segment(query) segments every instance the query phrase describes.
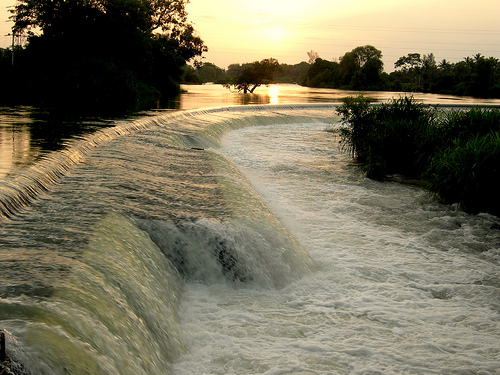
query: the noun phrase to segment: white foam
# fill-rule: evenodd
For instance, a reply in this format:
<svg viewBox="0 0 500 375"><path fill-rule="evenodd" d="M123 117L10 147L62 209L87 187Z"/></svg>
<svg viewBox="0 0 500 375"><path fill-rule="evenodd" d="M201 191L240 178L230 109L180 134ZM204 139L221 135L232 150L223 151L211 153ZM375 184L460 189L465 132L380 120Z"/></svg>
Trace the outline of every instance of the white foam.
<svg viewBox="0 0 500 375"><path fill-rule="evenodd" d="M326 374L383 374L496 373L500 367L500 304L498 254L498 238L489 229L495 219L487 215L472 216L439 204L422 190L393 183L380 183L368 180L350 162L349 156L339 153L335 134L323 132L326 124L255 127L232 132L225 138L222 152L240 167L269 205L322 268L280 290L234 289L225 284L205 285L188 283L181 307L181 316L189 352L174 364L174 374L284 374L303 373Z"/></svg>

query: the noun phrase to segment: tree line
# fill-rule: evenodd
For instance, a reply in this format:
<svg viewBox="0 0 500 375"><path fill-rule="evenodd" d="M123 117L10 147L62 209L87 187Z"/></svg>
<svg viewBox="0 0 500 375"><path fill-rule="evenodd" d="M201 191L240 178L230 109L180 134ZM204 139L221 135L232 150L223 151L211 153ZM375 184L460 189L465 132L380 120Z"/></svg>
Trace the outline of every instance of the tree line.
<svg viewBox="0 0 500 375"><path fill-rule="evenodd" d="M105 111L150 107L162 99L171 97L180 91L180 83L194 83L213 82L225 84L229 89L251 94L261 84L278 83L294 83L311 87L359 90L415 91L484 97L500 97L500 64L498 59L477 54L455 64L447 61L436 62L433 54L423 55L411 53L397 60L394 73L386 74L381 51L370 45L358 46L335 61L322 60L315 51L308 52L309 61L293 65L283 64L272 58L245 64L232 64L224 70L211 63L201 63L198 59L208 49L187 18L185 6L189 0L19 0L12 13L14 23L13 34L28 36L26 45L0 50L0 81L3 85L0 95L0 104L30 104L60 108Z"/></svg>
<svg viewBox="0 0 500 375"><path fill-rule="evenodd" d="M0 50L0 78L3 88L0 92L0 103L13 104L20 103L62 108L89 110L124 110L135 107L142 102L149 107L158 100L178 93L183 67L189 61L205 52L207 48L188 20L185 8L187 0L19 0L12 13L14 35L27 35L27 45Z"/></svg>
<svg viewBox="0 0 500 375"><path fill-rule="evenodd" d="M372 45L358 46L335 61L322 59L313 51L308 52L309 61L294 65L278 64L265 82L286 83L296 83L309 87L372 91L395 91L435 93L490 98L500 98L500 59L477 54L454 64L444 59L438 63L432 53L425 55L418 53L411 53L398 59L394 66L395 70L389 74L384 71L382 52ZM196 67L186 66L183 78L186 83L195 83L211 82L235 85L242 77L242 72L256 63L231 64L226 71L209 62Z"/></svg>
<svg viewBox="0 0 500 375"><path fill-rule="evenodd" d="M260 74L253 80L262 84L275 83L295 83L303 85L305 79L310 68L310 64L306 62L302 62L294 65L279 63L277 59L269 58L251 63L237 64L239 63L230 64L227 69L223 69L210 62L201 63L196 66L185 65L182 79L183 83L191 84L214 83L233 86L246 77L251 78L253 74L260 72ZM247 73L253 72L251 75Z"/></svg>

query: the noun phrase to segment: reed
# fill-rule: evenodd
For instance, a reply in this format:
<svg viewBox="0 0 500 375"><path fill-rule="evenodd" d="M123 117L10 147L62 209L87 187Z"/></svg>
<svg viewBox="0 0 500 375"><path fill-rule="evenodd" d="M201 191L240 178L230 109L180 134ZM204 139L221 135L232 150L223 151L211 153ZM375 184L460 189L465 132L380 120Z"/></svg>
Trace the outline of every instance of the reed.
<svg viewBox="0 0 500 375"><path fill-rule="evenodd" d="M389 175L398 174L406 177L421 179L444 203L458 203L468 212L488 212L500 215L500 204L497 192L500 181L500 174L498 168L500 161L500 111L496 109L482 109L475 106L469 110L455 110L447 112L421 103L410 97L401 97L380 105L371 105L368 99L362 96L357 98L346 98L337 111L344 125L340 133L342 148L350 153L365 169L369 178L383 180Z"/></svg>
<svg viewBox="0 0 500 375"><path fill-rule="evenodd" d="M434 148L432 133L437 114L435 110L417 101L411 97L401 97L379 105L370 106L366 97L346 98L343 104L338 110L344 124L340 134L342 148L350 152L355 159L365 167L370 178L381 180L391 174L403 174L414 177L421 174L428 159Z"/></svg>
<svg viewBox="0 0 500 375"><path fill-rule="evenodd" d="M455 139L450 147L439 152L433 157L426 172L425 177L429 184L429 189L439 195L445 203L460 203L463 209L471 213L488 212L495 214L500 214L500 201L498 197L498 189L500 185L500 132L492 132L483 136L478 134L469 139Z"/></svg>

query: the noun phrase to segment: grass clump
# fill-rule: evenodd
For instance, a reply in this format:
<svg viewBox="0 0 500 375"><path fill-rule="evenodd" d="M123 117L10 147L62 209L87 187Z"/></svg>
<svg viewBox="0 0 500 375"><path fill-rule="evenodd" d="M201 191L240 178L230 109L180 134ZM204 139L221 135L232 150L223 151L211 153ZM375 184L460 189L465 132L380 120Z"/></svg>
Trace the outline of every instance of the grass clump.
<svg viewBox="0 0 500 375"><path fill-rule="evenodd" d="M436 153L431 162L425 176L429 184L429 188L440 196L445 203L452 203L459 202L464 210L473 213L488 212L500 215L500 201L498 197L498 191L500 184L500 132L492 132L485 135L476 135L469 139L455 139L450 147Z"/></svg>
<svg viewBox="0 0 500 375"><path fill-rule="evenodd" d="M455 110L447 112L424 104L410 97L403 97L378 105L371 105L370 99L361 96L345 98L342 106L337 109L344 125L340 132L342 148L353 156L365 169L369 178L383 180L389 175L398 174L412 179L419 178L446 203L459 203L468 213L487 212L500 215L500 204L497 192L500 181L500 111L496 109L482 109L476 106L468 110Z"/></svg>

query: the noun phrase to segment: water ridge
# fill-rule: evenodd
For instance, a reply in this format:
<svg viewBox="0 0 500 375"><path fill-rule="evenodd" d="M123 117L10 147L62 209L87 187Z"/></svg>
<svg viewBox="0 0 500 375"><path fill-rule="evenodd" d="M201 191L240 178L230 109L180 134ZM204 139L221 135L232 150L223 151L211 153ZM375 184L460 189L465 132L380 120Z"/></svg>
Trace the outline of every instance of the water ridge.
<svg viewBox="0 0 500 375"><path fill-rule="evenodd" d="M232 288L280 289L315 269L312 259L263 202L247 180L228 160L214 150L220 143L220 136L229 130L246 126L303 121L316 122L331 116L329 108L310 106L293 109L266 106L240 111L236 108L191 111L145 118L104 130L70 143L65 150L55 153L29 169L26 177L16 176L3 185L1 200L5 209L0 227L0 327L8 331L9 355L20 360L33 373L145 374L170 373L172 361L186 351L178 316L178 307L185 281L209 285L226 284Z"/></svg>
<svg viewBox="0 0 500 375"><path fill-rule="evenodd" d="M113 127L102 130L87 136L82 136L70 142L62 151L54 152L27 169L9 176L0 181L0 220L13 216L27 206L38 196L55 184L75 165L81 162L89 151L94 148L118 137L132 134L138 131L151 129L158 126L168 126L180 121L211 115L232 113L236 116L238 112L244 114L250 112L254 113L279 111L313 109L332 109L335 105L319 104L306 104L302 105L267 105L220 107L193 110L170 114L142 118L130 122L124 121ZM182 144L188 147L194 146L196 142L189 142L190 135L171 127L174 132L170 136L171 145ZM203 129L206 125L206 120L197 126L195 130ZM230 125L224 131L232 129ZM223 135L219 131L218 136Z"/></svg>

